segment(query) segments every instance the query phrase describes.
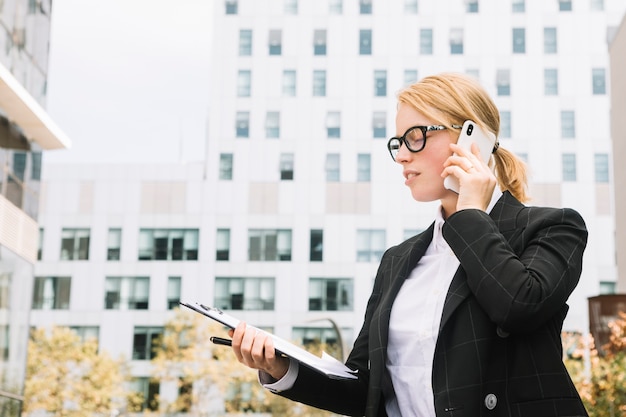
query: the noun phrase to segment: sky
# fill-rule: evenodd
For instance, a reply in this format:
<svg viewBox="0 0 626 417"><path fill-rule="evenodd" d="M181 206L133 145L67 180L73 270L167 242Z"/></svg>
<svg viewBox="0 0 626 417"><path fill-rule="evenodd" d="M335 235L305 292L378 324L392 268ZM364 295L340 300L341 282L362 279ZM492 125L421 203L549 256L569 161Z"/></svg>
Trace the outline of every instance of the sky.
<svg viewBox="0 0 626 417"><path fill-rule="evenodd" d="M53 0L46 110L72 143L71 149L44 151L44 163L87 163L184 162L201 160L203 156L208 108L211 8L212 0Z"/></svg>

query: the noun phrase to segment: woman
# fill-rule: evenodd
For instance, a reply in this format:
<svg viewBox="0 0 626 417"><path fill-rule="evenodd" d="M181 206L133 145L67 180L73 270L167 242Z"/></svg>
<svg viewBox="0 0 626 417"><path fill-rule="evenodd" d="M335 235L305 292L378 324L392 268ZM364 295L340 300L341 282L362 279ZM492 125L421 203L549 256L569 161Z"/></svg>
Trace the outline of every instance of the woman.
<svg viewBox="0 0 626 417"><path fill-rule="evenodd" d="M481 161L478 147L473 143L471 153L456 145L460 127L466 119L497 135L499 128L499 112L487 93L472 79L461 74L445 73L425 78L399 92L395 136L387 144L394 160L402 166L405 182L416 201L441 201L433 223L426 231L386 251L381 261L367 308L363 326L345 365L358 371L358 380L332 380L284 358L275 356L271 338L242 323L231 333L234 352L240 362L260 371L260 381L269 389L291 399L338 413L353 416L535 416L587 416L584 406L562 362L561 328L569 306L565 303L579 281L587 233L583 219L572 209L527 207L525 166L518 158L496 144L488 164ZM460 186L458 194L444 187L444 178L450 175L458 179Z"/></svg>

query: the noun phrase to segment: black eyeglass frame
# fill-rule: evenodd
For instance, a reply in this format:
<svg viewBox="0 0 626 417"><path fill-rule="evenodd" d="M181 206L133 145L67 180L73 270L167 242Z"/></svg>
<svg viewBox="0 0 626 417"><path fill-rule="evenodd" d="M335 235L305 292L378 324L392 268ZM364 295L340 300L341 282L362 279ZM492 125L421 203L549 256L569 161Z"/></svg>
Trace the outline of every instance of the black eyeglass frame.
<svg viewBox="0 0 626 417"><path fill-rule="evenodd" d="M396 160L395 156L398 152L403 142L408 150L413 153L420 152L426 146L427 136L427 132L434 131L439 131L448 129L448 127L441 125L418 126L411 126L401 137L394 137L390 138L387 144L387 147L393 160ZM417 149L412 148L407 139L407 135L416 129L419 129L422 133L421 146ZM452 128L457 129L461 129L463 125L451 125Z"/></svg>

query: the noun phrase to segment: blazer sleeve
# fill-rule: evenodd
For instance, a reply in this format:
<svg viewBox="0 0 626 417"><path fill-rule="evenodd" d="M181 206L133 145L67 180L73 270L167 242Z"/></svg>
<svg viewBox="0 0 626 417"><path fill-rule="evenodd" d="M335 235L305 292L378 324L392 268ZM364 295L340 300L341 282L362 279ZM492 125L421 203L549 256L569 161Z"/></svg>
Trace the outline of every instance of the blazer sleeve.
<svg viewBox="0 0 626 417"><path fill-rule="evenodd" d="M520 210L510 211L514 217L506 222L511 225L511 230L500 230L494 220L486 212L470 209L460 211L450 216L444 225L443 235L458 259L467 276L467 282L471 292L492 321L507 332L529 332L539 327L564 308L567 300L579 281L582 269L582 259L587 240L587 231L582 217L573 209L563 209L521 206Z"/></svg>
<svg viewBox="0 0 626 417"><path fill-rule="evenodd" d="M328 378L306 367L300 366L298 376L292 388L288 390L276 393L286 398L319 408L343 415L352 416L364 416L368 398L368 387L370 374L369 363L369 330L372 317L378 305L382 292L383 271L388 255L389 249L381 261L371 294L367 304L364 323L356 339L346 363L349 368L357 371L358 379L337 380Z"/></svg>

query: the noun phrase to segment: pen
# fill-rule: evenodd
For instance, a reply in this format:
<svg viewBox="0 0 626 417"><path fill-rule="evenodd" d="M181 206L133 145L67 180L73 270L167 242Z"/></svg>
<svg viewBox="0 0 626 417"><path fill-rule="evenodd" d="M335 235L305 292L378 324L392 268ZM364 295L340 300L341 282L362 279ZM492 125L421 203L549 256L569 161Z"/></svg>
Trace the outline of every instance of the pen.
<svg viewBox="0 0 626 417"><path fill-rule="evenodd" d="M232 345L232 341L229 339L222 338L213 336L211 338L210 336L210 341L218 345L230 346Z"/></svg>

